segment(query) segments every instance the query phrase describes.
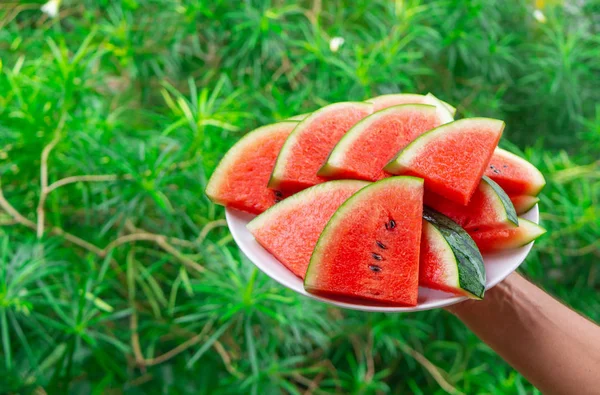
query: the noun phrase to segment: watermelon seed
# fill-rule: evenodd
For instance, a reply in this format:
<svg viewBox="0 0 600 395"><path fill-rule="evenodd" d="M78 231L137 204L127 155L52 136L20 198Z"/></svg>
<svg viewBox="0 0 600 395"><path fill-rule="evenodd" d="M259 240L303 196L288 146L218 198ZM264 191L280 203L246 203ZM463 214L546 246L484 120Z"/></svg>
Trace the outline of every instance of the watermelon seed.
<svg viewBox="0 0 600 395"><path fill-rule="evenodd" d="M384 258L380 255L376 253L373 252L371 253L373 258L378 261L382 261L383 259Z"/></svg>
<svg viewBox="0 0 600 395"><path fill-rule="evenodd" d="M369 265L369 269L374 272L376 273L381 271L382 270L380 266L374 265Z"/></svg>
<svg viewBox="0 0 600 395"><path fill-rule="evenodd" d="M394 229L396 226L396 222L392 219L391 221L390 219L389 225L389 229Z"/></svg>
<svg viewBox="0 0 600 395"><path fill-rule="evenodd" d="M496 174L500 174L500 172L494 165L490 165L490 169L492 169L492 171ZM506 168L506 165L505 166Z"/></svg>
<svg viewBox="0 0 600 395"><path fill-rule="evenodd" d="M503 165L503 168L508 168L508 165Z"/></svg>
<svg viewBox="0 0 600 395"><path fill-rule="evenodd" d="M381 242L380 241L376 241L376 243L379 247L383 249L387 249L387 247Z"/></svg>
<svg viewBox="0 0 600 395"><path fill-rule="evenodd" d="M282 192L275 190L274 192L275 196L279 198L283 197L283 196Z"/></svg>

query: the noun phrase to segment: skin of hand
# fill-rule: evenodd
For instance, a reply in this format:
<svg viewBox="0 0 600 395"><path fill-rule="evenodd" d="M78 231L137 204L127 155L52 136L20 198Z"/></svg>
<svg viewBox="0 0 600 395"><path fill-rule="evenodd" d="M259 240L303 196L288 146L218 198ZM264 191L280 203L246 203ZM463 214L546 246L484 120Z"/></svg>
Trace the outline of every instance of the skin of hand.
<svg viewBox="0 0 600 395"><path fill-rule="evenodd" d="M502 282L488 291L482 301L470 300L451 306L446 309L457 317L509 364L518 371L544 394L576 395L600 394L600 327L567 307L518 274L514 272Z"/></svg>

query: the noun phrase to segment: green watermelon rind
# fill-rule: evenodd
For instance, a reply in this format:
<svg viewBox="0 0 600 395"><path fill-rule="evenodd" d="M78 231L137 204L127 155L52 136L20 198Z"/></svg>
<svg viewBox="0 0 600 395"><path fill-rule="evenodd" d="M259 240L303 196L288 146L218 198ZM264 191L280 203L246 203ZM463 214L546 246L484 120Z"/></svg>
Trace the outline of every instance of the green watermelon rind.
<svg viewBox="0 0 600 395"><path fill-rule="evenodd" d="M537 196L542 190L545 186L546 182L545 178L539 169L530 162L520 156L501 148L497 147L495 153L517 163L519 163L528 168L536 181L532 186L532 189L522 192L525 194L533 196Z"/></svg>
<svg viewBox="0 0 600 395"><path fill-rule="evenodd" d="M395 94L386 94L377 96L366 100L366 102L373 103L378 99L390 97L401 96L410 96L419 97L420 101L428 95L414 94L407 94L397 93ZM456 113L457 108L446 102L436 98L448 111L453 118ZM429 95L434 96L430 92Z"/></svg>
<svg viewBox="0 0 600 395"><path fill-rule="evenodd" d="M390 173L394 174L398 174L407 169L407 168L419 154L420 150L440 135L451 133L459 133L463 132L462 127L464 123L474 124L478 122L488 125L492 123L500 126L500 132L504 130L505 123L499 120L490 118L467 118L444 124L421 135L399 152L394 159L392 159L384 169Z"/></svg>
<svg viewBox="0 0 600 395"><path fill-rule="evenodd" d="M340 206L329 220L319 237L312 254L306 273L304 281L304 287L308 292L312 289L310 285L311 275L314 272L316 264L322 254L323 245L327 243L328 239L335 236L331 229L334 228L337 222L344 219L347 210L351 210L354 206L354 202L362 200L364 192L368 188L370 192L375 188L384 188L391 182L398 182L401 178L403 182L423 185L424 180L418 177L406 176L400 176L398 177L389 177L374 183L369 183L369 185L359 190L348 199Z"/></svg>
<svg viewBox="0 0 600 395"><path fill-rule="evenodd" d="M315 191L323 191L340 189L342 185L354 186L361 189L370 184L369 182L360 180L337 180L325 182L303 190L283 200L277 204L271 207L250 221L245 227L252 233L255 230L261 227L264 223L268 222L271 217L277 213L285 210L292 209L296 203L305 201L307 197L315 193Z"/></svg>
<svg viewBox="0 0 600 395"><path fill-rule="evenodd" d="M424 207L423 218L430 224L442 235L446 245L440 246L451 249L454 258L453 262L448 262L444 263L446 272L452 270L458 274L458 282L454 284L447 284L448 286L463 290L468 296L477 299L482 299L485 293L486 275L483 258L476 244L466 231L449 218L438 212L428 207Z"/></svg>
<svg viewBox="0 0 600 395"><path fill-rule="evenodd" d="M449 123L454 121L454 116L456 109L454 108L454 112L448 107L449 105L439 99L431 93L428 93L425 97L427 101L425 104L434 105L438 111L438 115L442 121L441 124Z"/></svg>
<svg viewBox="0 0 600 395"><path fill-rule="evenodd" d="M525 246L532 242L536 240L547 232L547 230L538 224L532 221L519 217L519 221L525 223L525 225L530 227L530 229L534 229L535 233L529 235L529 237L520 241L519 244L514 246L513 248L517 248Z"/></svg>
<svg viewBox="0 0 600 395"><path fill-rule="evenodd" d="M495 182L486 176L482 176L482 181L486 183L493 191L495 196L497 196L497 208L496 212L501 212L505 213L506 221L503 221L509 226L518 227L518 217L515 209L510 198L502 188ZM500 205L502 209L500 211Z"/></svg>
<svg viewBox="0 0 600 395"><path fill-rule="evenodd" d="M268 138L269 134L276 131L276 129L284 124L299 124L295 121L286 120L283 121L263 126L253 130L247 133L230 148L219 162L208 181L205 189L205 193L209 198L213 202L220 205L225 205L223 201L222 203L216 196L222 184L226 179L225 173L229 166L236 161L240 154L246 147L248 145L253 143L258 139Z"/></svg>
<svg viewBox="0 0 600 395"><path fill-rule="evenodd" d="M511 201L515 198L527 199L527 200L526 204L522 204L518 206L513 202L513 205L518 216L525 213L532 209L540 200L537 196L523 195L512 196Z"/></svg>
<svg viewBox="0 0 600 395"><path fill-rule="evenodd" d="M392 106L376 112L362 119L356 124L343 136L330 153L325 163L318 172L318 175L325 176L330 176L341 170L340 164L336 162L344 158L348 150L352 145L372 123L387 115L401 111L411 111L431 112L436 113L437 109L435 106L426 104L402 104L400 105Z"/></svg>
<svg viewBox="0 0 600 395"><path fill-rule="evenodd" d="M440 100L441 103L446 107L449 112L453 117L456 115L457 110L458 109L447 102Z"/></svg>
<svg viewBox="0 0 600 395"><path fill-rule="evenodd" d="M267 186L272 189L277 189L279 186L279 181L282 177L285 170L284 162L288 159L284 157L288 154L296 142L297 137L312 120L323 113L334 111L339 111L340 108L345 108L349 106L361 106L372 109L373 105L371 103L363 102L338 102L323 107L310 114L300 122L298 124L290 134L284 143L277 158L270 178Z"/></svg>
<svg viewBox="0 0 600 395"><path fill-rule="evenodd" d="M286 121L302 121L308 117L311 113L310 112L308 113L304 113L295 115L286 119Z"/></svg>

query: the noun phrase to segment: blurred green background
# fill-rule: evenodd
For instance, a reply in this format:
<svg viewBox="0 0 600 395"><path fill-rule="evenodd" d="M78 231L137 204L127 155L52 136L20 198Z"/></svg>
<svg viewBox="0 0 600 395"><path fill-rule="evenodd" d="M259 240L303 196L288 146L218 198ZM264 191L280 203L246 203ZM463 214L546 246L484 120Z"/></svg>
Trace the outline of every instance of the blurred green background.
<svg viewBox="0 0 600 395"><path fill-rule="evenodd" d="M536 393L535 389L444 310L402 315L367 314L336 309L294 295L258 272L238 251L223 221L223 209L208 202L202 189L222 154L249 129L337 101L357 100L392 92L432 93L458 107L458 117L489 116L508 122L502 146L525 156L543 171L549 183L541 194L542 222L549 229L520 270L557 297L598 323L600 316L598 260L600 249L600 1L405 0L337 1L125 0L54 1L48 2L0 2L0 393L96 393L351 394Z"/></svg>

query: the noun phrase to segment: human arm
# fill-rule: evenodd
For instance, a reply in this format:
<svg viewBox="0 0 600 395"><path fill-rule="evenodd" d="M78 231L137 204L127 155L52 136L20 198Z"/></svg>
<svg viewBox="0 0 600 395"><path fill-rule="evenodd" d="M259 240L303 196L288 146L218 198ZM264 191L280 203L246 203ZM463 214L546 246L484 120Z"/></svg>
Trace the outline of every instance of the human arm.
<svg viewBox="0 0 600 395"><path fill-rule="evenodd" d="M541 391L545 394L600 394L600 327L566 307L539 288L518 274L514 273L486 293L484 300L480 301L471 300L452 306L447 309L454 314L482 340Z"/></svg>

